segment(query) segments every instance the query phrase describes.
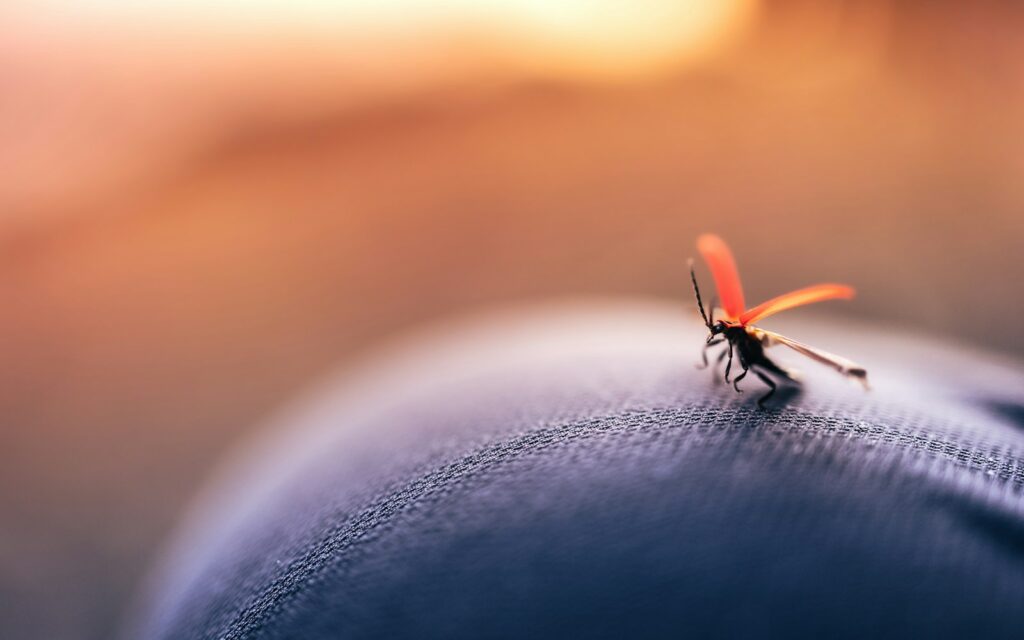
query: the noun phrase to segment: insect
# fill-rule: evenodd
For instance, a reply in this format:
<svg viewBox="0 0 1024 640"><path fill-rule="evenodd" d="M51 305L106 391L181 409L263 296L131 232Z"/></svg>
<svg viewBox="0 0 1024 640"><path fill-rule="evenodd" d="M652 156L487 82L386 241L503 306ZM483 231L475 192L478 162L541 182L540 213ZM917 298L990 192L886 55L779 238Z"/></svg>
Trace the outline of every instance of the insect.
<svg viewBox="0 0 1024 640"><path fill-rule="evenodd" d="M703 368L708 367L707 350L725 342L729 347L718 356L718 364L728 356L724 377L728 384L735 351L742 371L732 382L734 389L741 394L738 384L751 370L770 390L758 400L759 407L764 409L764 403L776 392L777 384L766 373L775 375L786 381L799 382L793 373L780 366L766 356L765 349L776 344L782 344L812 359L828 366L845 376L858 380L867 388L867 373L864 368L846 359L801 343L776 333L756 327L753 323L788 309L830 299L851 299L855 293L854 288L839 284L819 284L780 295L750 309L746 309L741 283L735 261L729 248L721 238L712 234L703 234L698 238L697 247L710 269L722 304L721 309L724 316L716 321L714 300L706 315L696 277L692 258L689 262L691 277L700 313L709 332L702 354Z"/></svg>

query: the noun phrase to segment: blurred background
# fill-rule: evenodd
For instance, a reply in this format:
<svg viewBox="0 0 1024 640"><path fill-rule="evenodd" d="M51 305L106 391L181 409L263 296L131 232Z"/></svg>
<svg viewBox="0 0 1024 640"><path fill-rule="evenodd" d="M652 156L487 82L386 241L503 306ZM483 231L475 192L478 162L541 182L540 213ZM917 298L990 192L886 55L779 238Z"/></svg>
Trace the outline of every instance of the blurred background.
<svg viewBox="0 0 1024 640"><path fill-rule="evenodd" d="M1019 356L1024 355L1024 210L1024 7L1015 3L740 0L166 0L5 0L0 13L0 638L107 638L185 503L226 448L300 390L405 327L498 303L571 295L648 294L690 301L686 264L698 232L716 230L734 245L751 302L822 279L850 282L861 295L840 311Z"/></svg>

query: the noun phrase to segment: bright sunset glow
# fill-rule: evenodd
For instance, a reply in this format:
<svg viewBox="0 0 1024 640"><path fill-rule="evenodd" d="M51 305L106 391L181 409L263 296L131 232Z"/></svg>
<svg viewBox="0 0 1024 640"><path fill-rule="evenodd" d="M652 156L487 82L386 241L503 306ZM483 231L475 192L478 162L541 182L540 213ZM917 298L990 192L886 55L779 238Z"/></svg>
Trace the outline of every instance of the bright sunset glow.
<svg viewBox="0 0 1024 640"><path fill-rule="evenodd" d="M441 87L500 86L526 79L578 82L645 82L705 62L737 42L755 21L758 0L215 0L10 0L0 3L0 76L8 79L7 94L16 98L0 105L0 135L5 141L0 168L7 179L0 187L1 219L23 209L57 208L137 178L165 163L173 164L231 128L241 110L251 122L290 122L380 100L405 99Z"/></svg>
<svg viewBox="0 0 1024 640"><path fill-rule="evenodd" d="M53 0L21 1L6 9L11 15L44 31L56 28L126 35L153 32L165 39L182 32L205 37L239 38L272 36L297 39L320 48L328 42L343 51L358 47L360 54L373 44L397 44L405 51L438 42L450 50L453 41L499 62L534 71L579 73L601 76L623 76L675 66L720 49L749 22L756 0L480 0L271 0L153 0L145 3L132 0ZM189 41L189 48L203 45Z"/></svg>

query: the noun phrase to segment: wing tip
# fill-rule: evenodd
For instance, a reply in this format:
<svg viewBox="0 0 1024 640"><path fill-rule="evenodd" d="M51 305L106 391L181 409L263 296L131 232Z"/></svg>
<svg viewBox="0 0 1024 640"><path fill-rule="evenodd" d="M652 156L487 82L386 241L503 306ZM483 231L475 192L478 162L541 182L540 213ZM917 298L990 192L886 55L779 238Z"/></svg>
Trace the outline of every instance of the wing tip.
<svg viewBox="0 0 1024 640"><path fill-rule="evenodd" d="M833 286L835 286L839 292L838 297L844 299L853 299L856 295L856 289L852 286L841 284L837 284Z"/></svg>
<svg viewBox="0 0 1024 640"><path fill-rule="evenodd" d="M862 385L865 391L870 390L871 388L868 379L868 375L866 369L859 367L851 367L845 372L847 376L854 378Z"/></svg>
<svg viewBox="0 0 1024 640"><path fill-rule="evenodd" d="M832 293L831 297L823 299L851 299L855 297L857 292L855 288L849 285L839 283L829 282L810 286L796 291L821 290L825 290Z"/></svg>
<svg viewBox="0 0 1024 640"><path fill-rule="evenodd" d="M724 240L717 234L706 232L698 235L696 243L699 250L703 253L707 251L715 251L721 247L726 246Z"/></svg>

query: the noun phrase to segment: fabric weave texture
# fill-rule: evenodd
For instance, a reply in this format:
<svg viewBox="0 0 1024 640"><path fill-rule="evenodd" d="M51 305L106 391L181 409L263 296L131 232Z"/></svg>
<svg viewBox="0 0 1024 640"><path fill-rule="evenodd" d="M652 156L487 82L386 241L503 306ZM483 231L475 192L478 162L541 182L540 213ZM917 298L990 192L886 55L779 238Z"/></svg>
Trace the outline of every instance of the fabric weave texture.
<svg viewBox="0 0 1024 640"><path fill-rule="evenodd" d="M175 537L130 625L129 637L161 639L507 638L850 637L1019 637L1024 623L1024 374L1017 364L927 340L832 322L795 324L785 333L858 360L870 370L875 390L866 394L828 370L775 349L770 354L804 369L808 383L762 412L754 404L763 387L748 379L741 395L694 367L704 335L678 306L639 302L572 304L491 316L407 340L302 399L226 466Z"/></svg>

